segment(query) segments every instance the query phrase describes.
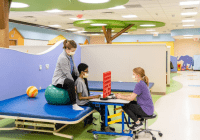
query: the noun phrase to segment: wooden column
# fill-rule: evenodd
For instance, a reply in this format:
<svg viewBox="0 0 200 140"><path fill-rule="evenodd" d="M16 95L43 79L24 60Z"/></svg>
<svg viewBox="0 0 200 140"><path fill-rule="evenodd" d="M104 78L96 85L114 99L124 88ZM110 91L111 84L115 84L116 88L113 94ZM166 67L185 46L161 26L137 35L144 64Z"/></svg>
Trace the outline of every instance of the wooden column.
<svg viewBox="0 0 200 140"><path fill-rule="evenodd" d="M107 29L107 32L109 40L108 39L107 44L112 44L112 39L111 41L112 35L112 29Z"/></svg>
<svg viewBox="0 0 200 140"><path fill-rule="evenodd" d="M113 40L129 29L135 24L131 24L127 26L127 27L123 29L112 37L112 29L107 29L107 32L105 26L102 26L103 31L106 39L107 40L107 44L112 44L112 40Z"/></svg>
<svg viewBox="0 0 200 140"><path fill-rule="evenodd" d="M11 0L0 0L0 47L9 48L9 14L11 2Z"/></svg>

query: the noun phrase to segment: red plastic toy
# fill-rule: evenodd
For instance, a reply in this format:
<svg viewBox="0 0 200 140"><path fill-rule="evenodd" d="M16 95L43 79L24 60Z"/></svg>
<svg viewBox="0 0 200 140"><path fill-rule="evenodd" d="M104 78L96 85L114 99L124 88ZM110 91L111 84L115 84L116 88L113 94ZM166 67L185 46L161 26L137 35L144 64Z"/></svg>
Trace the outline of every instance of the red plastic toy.
<svg viewBox="0 0 200 140"><path fill-rule="evenodd" d="M110 71L103 73L103 98L105 98L111 94L111 71Z"/></svg>

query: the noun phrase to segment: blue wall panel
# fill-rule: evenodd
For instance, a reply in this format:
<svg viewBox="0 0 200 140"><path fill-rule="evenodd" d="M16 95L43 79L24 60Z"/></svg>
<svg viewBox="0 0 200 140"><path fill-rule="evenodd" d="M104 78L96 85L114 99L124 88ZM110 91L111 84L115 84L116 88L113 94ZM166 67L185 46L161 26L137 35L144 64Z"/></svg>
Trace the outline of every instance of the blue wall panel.
<svg viewBox="0 0 200 140"><path fill-rule="evenodd" d="M20 52L13 50L0 48L0 72L1 70L0 76L1 80L0 81L0 100L2 100L26 94L26 91L27 87L31 86L35 86L39 89L41 86L43 90L44 89L50 84L51 84L53 75L56 65L58 57L62 52L63 41L61 41L59 45L51 51L45 54L41 55L34 55ZM82 62L81 61L81 49L79 45L78 46L75 56L74 54L75 64L77 65ZM49 69L45 69L45 64L49 64ZM42 65L42 69L40 72L39 68L39 65Z"/></svg>

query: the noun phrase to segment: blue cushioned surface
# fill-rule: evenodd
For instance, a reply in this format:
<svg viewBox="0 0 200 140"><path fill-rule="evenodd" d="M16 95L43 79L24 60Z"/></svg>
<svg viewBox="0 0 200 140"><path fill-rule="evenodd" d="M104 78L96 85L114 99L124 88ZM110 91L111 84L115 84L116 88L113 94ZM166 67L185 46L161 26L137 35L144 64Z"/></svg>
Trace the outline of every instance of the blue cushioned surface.
<svg viewBox="0 0 200 140"><path fill-rule="evenodd" d="M82 111L76 111L72 109L72 105L49 105L45 99L45 94L44 89L43 91L39 91L38 96L37 94L36 98L29 98L26 94L24 95L9 99L1 101L0 102L0 114L3 115L15 116L26 117L34 118L47 119L65 121L76 121L78 120L93 110L89 107L82 107L85 109Z"/></svg>
<svg viewBox="0 0 200 140"><path fill-rule="evenodd" d="M133 92L134 89L137 82L111 82L111 91L127 92ZM103 89L103 82L101 81L88 81L88 85L90 90L97 91L102 91ZM152 88L154 84L155 83L149 83L149 88Z"/></svg>

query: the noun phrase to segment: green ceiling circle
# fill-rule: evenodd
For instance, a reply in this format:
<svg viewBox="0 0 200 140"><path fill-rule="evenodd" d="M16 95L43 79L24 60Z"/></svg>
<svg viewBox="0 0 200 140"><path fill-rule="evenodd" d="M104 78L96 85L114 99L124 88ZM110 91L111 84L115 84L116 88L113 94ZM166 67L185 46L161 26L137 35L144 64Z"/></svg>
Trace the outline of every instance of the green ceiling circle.
<svg viewBox="0 0 200 140"><path fill-rule="evenodd" d="M118 32L125 28L126 27L130 24L134 24L128 31L127 29L128 33L130 31L134 31L138 29L151 28L153 28L165 26L165 23L157 21L153 21L137 20L130 20L126 21L116 20L97 19L89 19L87 20L82 20L73 22L74 26L81 27L82 27L86 30L84 31L93 32L102 32L102 27L100 26L92 26L89 24L93 24L97 23L102 24L108 24L104 27L115 30L112 32ZM147 27L139 26L145 24L152 24L156 26Z"/></svg>
<svg viewBox="0 0 200 140"><path fill-rule="evenodd" d="M88 32L99 32L97 33L102 32L103 34L102 28L103 27L87 27L83 29ZM113 33L120 32L123 28L124 30L124 26L123 26L116 28L112 28L112 31ZM137 28L135 27L133 27L128 30L125 32L136 31Z"/></svg>
<svg viewBox="0 0 200 140"><path fill-rule="evenodd" d="M30 6L26 8L12 8L9 10L14 11L43 11L56 9L63 10L92 10L105 9L117 6L126 4L129 0L110 0L109 2L96 4L88 3L84 3L80 2L77 0L12 0L12 2L16 2L28 4Z"/></svg>
<svg viewBox="0 0 200 140"><path fill-rule="evenodd" d="M81 20L73 22L74 26L82 27L87 28L85 27L90 27L99 28L99 26L92 26L89 24L99 24L104 23L102 24L107 24L106 27L107 28L114 28L121 27L119 28L126 26L126 23L122 22L124 21L116 20L112 20L96 19L94 20Z"/></svg>

